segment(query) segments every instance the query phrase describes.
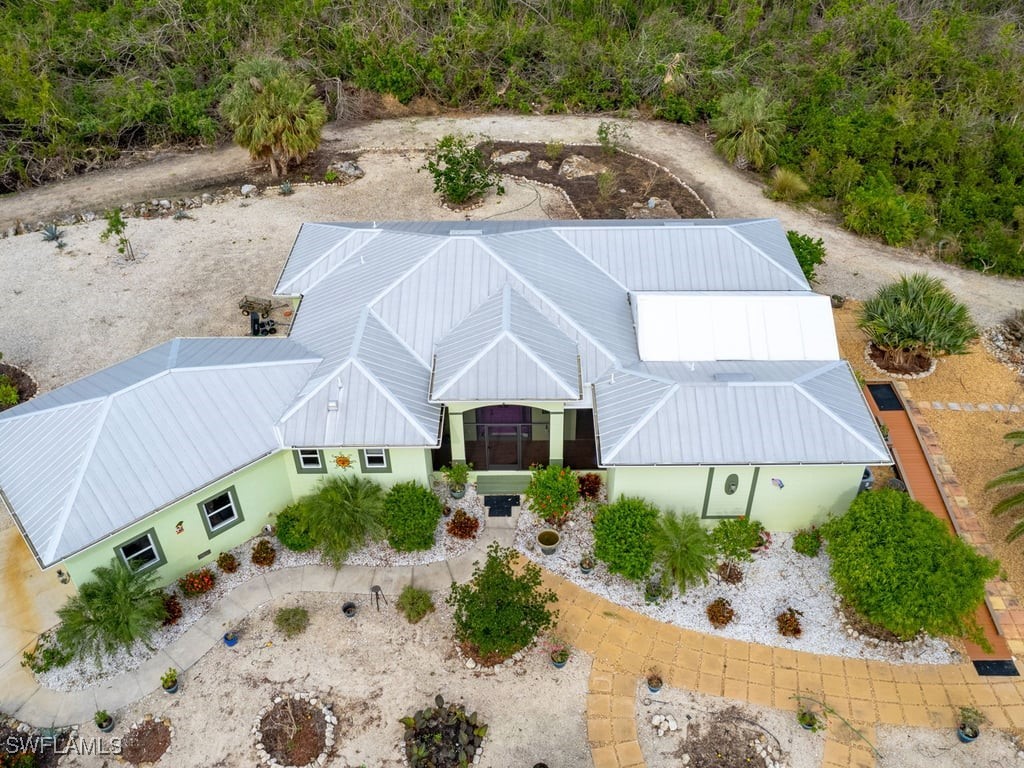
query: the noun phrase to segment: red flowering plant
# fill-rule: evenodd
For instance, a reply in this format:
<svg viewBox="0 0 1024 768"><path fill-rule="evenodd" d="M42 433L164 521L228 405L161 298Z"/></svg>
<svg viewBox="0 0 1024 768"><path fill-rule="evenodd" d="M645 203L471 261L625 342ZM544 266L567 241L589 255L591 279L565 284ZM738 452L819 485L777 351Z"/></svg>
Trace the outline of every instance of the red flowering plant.
<svg viewBox="0 0 1024 768"><path fill-rule="evenodd" d="M208 568L204 568L185 575L178 580L178 586L182 593L186 597L194 597L205 593L211 590L215 584L215 574Z"/></svg>
<svg viewBox="0 0 1024 768"><path fill-rule="evenodd" d="M556 528L562 528L579 500L579 478L570 468L554 465L543 467L535 465L532 469L532 476L524 494L534 514Z"/></svg>

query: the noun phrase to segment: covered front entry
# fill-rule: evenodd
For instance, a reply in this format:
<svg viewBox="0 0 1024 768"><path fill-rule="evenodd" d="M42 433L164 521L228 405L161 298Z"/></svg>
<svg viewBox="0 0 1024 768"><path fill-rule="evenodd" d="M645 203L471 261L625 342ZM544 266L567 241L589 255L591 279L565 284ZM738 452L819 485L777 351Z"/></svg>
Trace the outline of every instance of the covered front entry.
<svg viewBox="0 0 1024 768"><path fill-rule="evenodd" d="M518 405L492 405L478 408L463 414L466 459L477 471L526 470L533 464L548 464L550 443L550 414L539 409Z"/></svg>

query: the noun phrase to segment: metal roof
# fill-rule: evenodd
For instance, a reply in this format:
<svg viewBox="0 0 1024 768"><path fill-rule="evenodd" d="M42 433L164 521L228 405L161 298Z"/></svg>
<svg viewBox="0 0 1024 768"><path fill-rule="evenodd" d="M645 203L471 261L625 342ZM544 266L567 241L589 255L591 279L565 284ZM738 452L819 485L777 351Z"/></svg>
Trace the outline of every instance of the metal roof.
<svg viewBox="0 0 1024 768"><path fill-rule="evenodd" d="M290 339L176 339L24 405L0 413L0 486L42 566L49 566L279 447L274 424L320 361Z"/></svg>
<svg viewBox="0 0 1024 768"><path fill-rule="evenodd" d="M646 363L610 375L594 384L595 412L602 465L854 464L889 464L891 459L850 367L845 361L812 361L790 362L737 361L694 363Z"/></svg>

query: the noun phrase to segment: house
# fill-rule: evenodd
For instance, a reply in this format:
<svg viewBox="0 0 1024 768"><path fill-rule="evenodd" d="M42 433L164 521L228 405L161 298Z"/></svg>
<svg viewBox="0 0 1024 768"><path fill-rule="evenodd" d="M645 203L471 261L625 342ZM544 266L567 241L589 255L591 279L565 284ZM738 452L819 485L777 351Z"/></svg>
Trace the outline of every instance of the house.
<svg viewBox="0 0 1024 768"><path fill-rule="evenodd" d="M113 556L159 572L164 583L260 532L271 516L332 473L369 474L386 485L410 479L424 484L447 462L471 462L480 488L509 494L524 488L530 464L559 464L604 473L610 496L641 495L662 506L695 512L706 521L750 515L774 530L795 529L844 509L856 493L865 467L892 461L849 365L840 359L828 297L812 293L777 221L701 221L304 224L274 291L298 307L289 338L176 339L0 414L0 495L43 569L61 564L78 583Z"/></svg>

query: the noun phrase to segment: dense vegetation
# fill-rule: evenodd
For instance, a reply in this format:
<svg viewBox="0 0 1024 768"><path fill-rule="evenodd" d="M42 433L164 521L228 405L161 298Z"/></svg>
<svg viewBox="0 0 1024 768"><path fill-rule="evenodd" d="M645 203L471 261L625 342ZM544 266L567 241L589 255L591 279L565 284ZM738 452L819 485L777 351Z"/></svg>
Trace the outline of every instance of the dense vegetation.
<svg viewBox="0 0 1024 768"><path fill-rule="evenodd" d="M404 103L422 94L446 105L548 112L617 110L643 107L666 119L687 123L707 120L737 131L721 148L742 156L745 147L758 147L751 160L799 173L817 198L828 201L851 228L896 243L927 242L939 256L981 269L1024 275L1021 247L1024 221L1024 78L1024 9L994 0L521 0L349 0L51 0L11 0L0 8L0 191L90 165L125 149L169 142L207 142L228 134L217 112L237 63L258 54L277 55L299 67L314 82L334 117L347 111L344 84L395 96Z"/></svg>

